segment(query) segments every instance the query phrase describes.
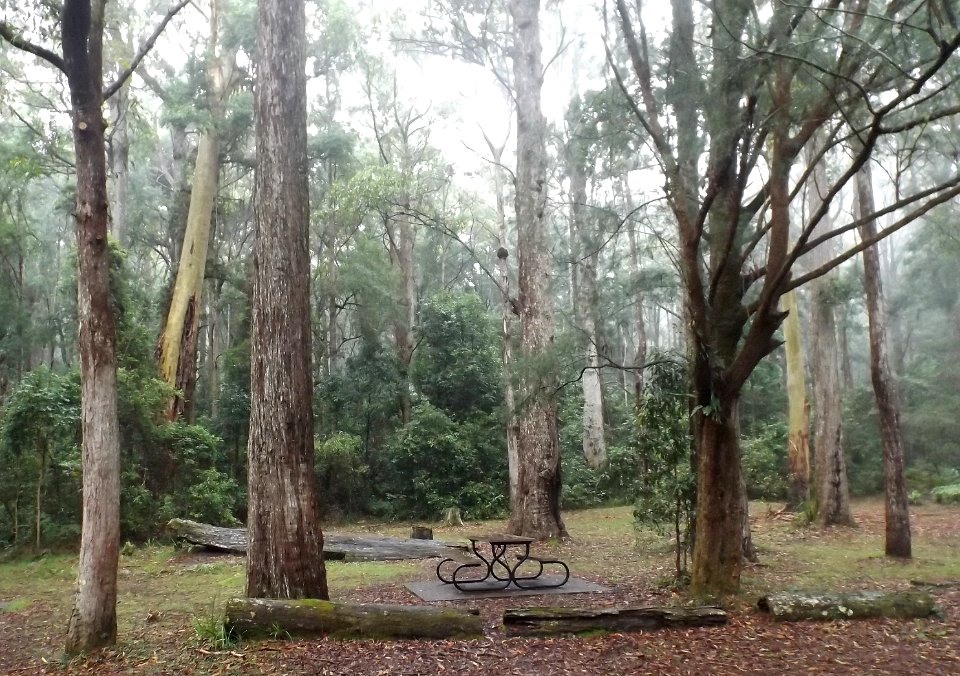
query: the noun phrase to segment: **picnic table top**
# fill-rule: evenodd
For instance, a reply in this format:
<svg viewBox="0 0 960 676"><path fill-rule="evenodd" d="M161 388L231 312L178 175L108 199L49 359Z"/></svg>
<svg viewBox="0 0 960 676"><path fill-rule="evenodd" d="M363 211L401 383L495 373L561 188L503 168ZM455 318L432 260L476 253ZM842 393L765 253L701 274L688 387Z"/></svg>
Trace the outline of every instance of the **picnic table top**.
<svg viewBox="0 0 960 676"><path fill-rule="evenodd" d="M534 538L525 537L499 533L494 533L490 534L480 534L468 535L467 537L472 543L485 542L494 545L527 544L534 542Z"/></svg>

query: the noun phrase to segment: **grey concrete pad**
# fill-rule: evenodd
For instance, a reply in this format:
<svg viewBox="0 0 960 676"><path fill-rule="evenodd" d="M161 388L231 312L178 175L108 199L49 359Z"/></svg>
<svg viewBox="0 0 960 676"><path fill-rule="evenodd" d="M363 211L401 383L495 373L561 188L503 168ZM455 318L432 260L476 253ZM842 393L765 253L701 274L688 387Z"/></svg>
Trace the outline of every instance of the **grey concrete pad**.
<svg viewBox="0 0 960 676"><path fill-rule="evenodd" d="M404 585L408 590L423 600L428 602L441 601L461 601L488 598L499 598L544 595L556 595L578 593L601 593L609 591L609 588L584 580L571 577L564 586L554 587L523 589L518 588L512 584L506 588L500 589L481 589L465 592L460 591L452 584L446 584L436 580L424 582L415 582ZM558 576L543 575L543 584L559 581L562 577ZM529 581L530 586L535 583Z"/></svg>

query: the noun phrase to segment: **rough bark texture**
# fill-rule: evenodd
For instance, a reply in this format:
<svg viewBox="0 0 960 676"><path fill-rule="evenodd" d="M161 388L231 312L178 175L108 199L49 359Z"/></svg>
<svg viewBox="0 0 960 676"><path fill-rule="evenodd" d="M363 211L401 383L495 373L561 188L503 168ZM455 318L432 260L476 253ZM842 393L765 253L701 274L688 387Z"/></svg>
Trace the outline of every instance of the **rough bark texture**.
<svg viewBox="0 0 960 676"><path fill-rule="evenodd" d="M857 619L882 617L903 619L928 617L938 612L930 593L918 591L889 592L881 591L857 591L846 593L828 593L824 594L796 592L772 594L761 598L758 602L759 609L770 613L774 619L783 621Z"/></svg>
<svg viewBox="0 0 960 676"><path fill-rule="evenodd" d="M102 62L103 0L68 0L63 4L62 23L63 53L71 97L77 180L76 216L77 230L79 347L81 382L82 432L83 515L76 599L70 618L66 646L67 653L87 651L115 642L117 629L116 612L119 535L119 439L116 393L115 330L110 298L104 121L102 115Z"/></svg>
<svg viewBox="0 0 960 676"><path fill-rule="evenodd" d="M229 632L246 637L275 637L278 628L296 637L325 636L341 639L456 639L478 638L483 635L483 621L479 613L454 609L378 604L349 605L314 599L286 600L234 598L226 603L225 626Z"/></svg>
<svg viewBox="0 0 960 676"><path fill-rule="evenodd" d="M589 608L541 607L539 608L509 609L504 612L503 621L505 631L508 636L543 636L559 634L575 634L585 632L619 632L642 631L665 628L715 626L727 623L727 612L715 607L661 607Z"/></svg>
<svg viewBox="0 0 960 676"><path fill-rule="evenodd" d="M450 558L461 555L469 545L428 539L400 538L328 532L324 535L323 550L325 559L380 560L397 560L429 558L433 557ZM243 528L225 528L183 519L173 519L167 523L167 529L176 539L220 551L242 554L247 552L247 531Z"/></svg>
<svg viewBox="0 0 960 676"><path fill-rule="evenodd" d="M246 592L248 596L282 598L326 598L328 593L322 556L323 538L318 520L313 439L311 346L309 291L308 223L309 217L306 146L305 13L303 0L264 1L258 6L256 120L257 169L255 184L256 235L251 312L251 407L248 449L249 539Z"/></svg>
<svg viewBox="0 0 960 676"><path fill-rule="evenodd" d="M827 274L812 283L812 329L811 361L814 384L815 418L815 468L817 519L823 525L854 525L854 521L850 507L850 500L842 437L842 411L839 354L834 308L835 300L831 294L835 274ZM814 214L819 208L828 185L825 167L821 161L813 171L813 180L808 188L809 211ZM817 267L834 257L832 240L817 247L808 257L810 267ZM826 214L814 231L814 237L831 229L831 220ZM809 152L811 159L815 157L816 149Z"/></svg>
<svg viewBox="0 0 960 676"><path fill-rule="evenodd" d="M783 310L788 313L784 323L784 333L786 360L786 377L788 400L788 438L787 442L788 472L788 487L787 506L795 510L809 498L810 459L809 440L809 405L807 400L803 364L799 310L796 291L791 291L781 298Z"/></svg>
<svg viewBox="0 0 960 676"><path fill-rule="evenodd" d="M899 402L888 353L887 325L879 253L876 246L863 250L864 282L869 330L871 365L871 377L879 415L885 502L885 552L887 556L908 558L912 556L909 503L904 472L904 451L900 420ZM875 212L870 164L866 163L858 173L856 179L858 212L861 218ZM877 226L875 219L869 219L860 226L861 239L870 239L876 236Z"/></svg>
<svg viewBox="0 0 960 676"><path fill-rule="evenodd" d="M542 68L539 29L539 0L510 0L509 7L514 23L514 45L513 64L517 110L517 136L516 207L518 231L519 291L521 347L526 364L522 377L518 435L518 490L509 528L515 534L538 538L566 537L566 533L560 513L561 475L556 405L552 397L554 380L551 369L540 362L553 344L554 323L549 292L550 268L550 250L544 213L546 197L545 124L541 109Z"/></svg>
<svg viewBox="0 0 960 676"><path fill-rule="evenodd" d="M696 537L692 560L691 573L698 589L714 592L734 592L738 587L744 560L744 542L742 530L745 503L742 493L743 480L739 455L739 422L736 398L720 401L720 409L709 415L698 413L695 417L695 440L697 451L697 506L695 528Z"/></svg>

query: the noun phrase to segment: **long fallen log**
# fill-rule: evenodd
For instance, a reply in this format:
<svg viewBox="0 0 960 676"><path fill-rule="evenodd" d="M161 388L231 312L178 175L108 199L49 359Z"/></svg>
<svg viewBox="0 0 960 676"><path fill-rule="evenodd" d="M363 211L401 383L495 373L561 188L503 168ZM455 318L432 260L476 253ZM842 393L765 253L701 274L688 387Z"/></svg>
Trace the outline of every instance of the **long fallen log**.
<svg viewBox="0 0 960 676"><path fill-rule="evenodd" d="M433 557L448 558L465 551L468 545L441 541L326 532L324 536L324 556L329 560L349 558L353 560L396 560L429 558ZM166 527L177 539L216 550L240 554L246 553L247 537L245 528L224 528L185 519L171 519Z"/></svg>
<svg viewBox="0 0 960 676"><path fill-rule="evenodd" d="M225 613L225 628L234 635L247 638L274 637L281 633L302 637L329 636L336 638L394 639L421 639L471 638L483 635L483 624L478 612L454 609L380 604L345 604L312 599L290 600L235 598L227 601Z"/></svg>
<svg viewBox="0 0 960 676"><path fill-rule="evenodd" d="M937 614L938 610L931 595L923 591L857 591L844 593L819 593L785 592L767 595L759 599L758 608L771 614L774 619L782 621L812 620L860 619L881 617L888 618L922 618Z"/></svg>
<svg viewBox="0 0 960 676"><path fill-rule="evenodd" d="M534 608L509 609L504 612L503 621L505 631L508 636L540 636L558 634L576 634L598 632L630 632L672 627L693 627L723 625L727 620L727 612L715 607L647 607L591 608L538 607Z"/></svg>

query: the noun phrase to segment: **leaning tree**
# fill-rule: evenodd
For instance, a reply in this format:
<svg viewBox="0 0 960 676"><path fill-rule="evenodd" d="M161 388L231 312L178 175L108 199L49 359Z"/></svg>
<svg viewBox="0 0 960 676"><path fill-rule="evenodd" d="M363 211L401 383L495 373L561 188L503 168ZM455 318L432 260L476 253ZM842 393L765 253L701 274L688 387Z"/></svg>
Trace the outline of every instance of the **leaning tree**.
<svg viewBox="0 0 960 676"><path fill-rule="evenodd" d="M698 485L693 584L698 591L723 592L737 589L743 562L744 489L740 456L738 404L744 384L759 362L781 344L776 335L785 315L778 308L781 295L829 271L886 236L960 194L960 175L895 196L869 213L836 225L827 233L812 236L813 229L875 150L878 139L889 134L933 134L932 120L958 113L958 91L945 66L960 44L957 16L947 2L920 0L868 0L785 3L769 1L721 0L695 6L694 0L672 0L665 42L649 33L641 3L614 0L606 15L621 40L608 42L608 62L642 132L659 160L663 189L676 223L695 408L693 422ZM825 162L832 147L857 141L822 189L820 205L791 235L791 218L812 168L797 161L816 133L827 139L813 164ZM876 234L839 250L821 265L797 274L797 260L823 243L836 240L876 217L884 220ZM666 45L662 69L657 48Z"/></svg>

